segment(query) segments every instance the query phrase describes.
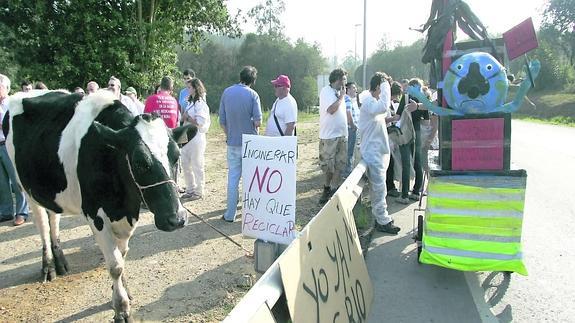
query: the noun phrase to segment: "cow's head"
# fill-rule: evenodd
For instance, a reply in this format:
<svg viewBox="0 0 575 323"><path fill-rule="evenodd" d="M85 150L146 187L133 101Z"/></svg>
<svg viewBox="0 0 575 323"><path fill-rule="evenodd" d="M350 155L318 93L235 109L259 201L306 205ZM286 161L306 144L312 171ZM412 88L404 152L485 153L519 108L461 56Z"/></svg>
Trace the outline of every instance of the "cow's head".
<svg viewBox="0 0 575 323"><path fill-rule="evenodd" d="M106 144L115 148L122 154L126 161L126 177L136 186L149 209L154 214L156 227L164 231L171 231L184 226L187 219L187 213L180 202L178 189L174 180L176 164L180 153L176 142L186 134L190 139L196 134L197 129L190 125L177 128L171 131L167 128L161 118L147 114L144 114L136 117L129 127L116 131L95 121L94 127Z"/></svg>

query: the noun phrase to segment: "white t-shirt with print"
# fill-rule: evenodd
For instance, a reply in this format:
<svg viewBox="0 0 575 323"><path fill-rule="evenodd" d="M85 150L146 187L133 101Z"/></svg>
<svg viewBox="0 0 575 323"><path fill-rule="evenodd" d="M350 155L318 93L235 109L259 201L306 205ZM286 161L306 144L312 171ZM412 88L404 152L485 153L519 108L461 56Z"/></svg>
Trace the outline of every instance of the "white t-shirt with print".
<svg viewBox="0 0 575 323"><path fill-rule="evenodd" d="M298 110L296 101L291 94L288 93L288 95L281 99L276 99L273 106L268 119L265 131L265 136L281 136L275 121L274 118L274 113L277 118L279 124L285 136L286 127L288 123L297 122L297 112Z"/></svg>
<svg viewBox="0 0 575 323"><path fill-rule="evenodd" d="M339 137L347 137L348 133L347 124L347 115L346 111L345 100L342 100L340 105L334 114L330 114L327 110L331 104L333 104L337 99L337 92L329 84L321 90L319 104L320 120L319 139L331 139Z"/></svg>

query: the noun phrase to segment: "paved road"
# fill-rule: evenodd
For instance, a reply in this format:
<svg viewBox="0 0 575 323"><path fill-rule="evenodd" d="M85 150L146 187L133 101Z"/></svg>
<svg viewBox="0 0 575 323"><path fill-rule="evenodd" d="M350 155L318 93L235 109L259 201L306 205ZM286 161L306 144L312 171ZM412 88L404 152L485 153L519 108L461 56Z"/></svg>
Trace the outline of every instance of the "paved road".
<svg viewBox="0 0 575 323"><path fill-rule="evenodd" d="M575 128L553 126L517 121L512 122L512 169L526 169L528 176L522 243L525 262L529 275L525 277L517 274L506 276L500 273L466 273L434 266L417 264L415 246L411 238L412 221L414 205L402 209L395 203L390 203L390 209L399 225L403 228L400 235L393 237L376 233L367 257L367 265L374 285L375 295L369 322L569 322L575 321L575 281L571 274L575 264L575 146Z"/></svg>

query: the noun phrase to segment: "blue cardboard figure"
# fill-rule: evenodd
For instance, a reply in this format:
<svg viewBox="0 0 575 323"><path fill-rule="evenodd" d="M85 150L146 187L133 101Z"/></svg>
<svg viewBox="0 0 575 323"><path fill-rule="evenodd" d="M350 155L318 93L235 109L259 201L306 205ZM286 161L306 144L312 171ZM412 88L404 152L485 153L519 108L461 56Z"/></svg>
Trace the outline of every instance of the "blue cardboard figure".
<svg viewBox="0 0 575 323"><path fill-rule="evenodd" d="M487 53L481 52L475 52L461 56L451 64L443 82L438 83L438 87L443 89L443 95L448 104L453 109L448 109L434 104L416 87L410 87L408 91L409 95L418 99L429 110L440 116L451 115L461 116L467 114L485 114L495 112L503 112L508 113L515 112L520 106L528 91L532 87L532 83L539 73L540 69L540 62L536 60L531 61L528 66L527 77L521 84L513 101L505 103L507 97L509 85L505 69L494 57Z"/></svg>

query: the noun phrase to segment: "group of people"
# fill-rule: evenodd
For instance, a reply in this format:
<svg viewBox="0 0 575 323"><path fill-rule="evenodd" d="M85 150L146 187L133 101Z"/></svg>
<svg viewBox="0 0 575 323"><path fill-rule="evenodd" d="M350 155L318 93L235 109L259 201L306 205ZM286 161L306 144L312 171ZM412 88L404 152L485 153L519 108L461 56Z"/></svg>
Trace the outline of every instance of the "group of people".
<svg viewBox="0 0 575 323"><path fill-rule="evenodd" d="M335 69L330 73L329 82L320 92L319 105L320 118L319 129L319 159L324 178L324 186L319 202L326 203L339 187L342 181L353 169L358 141L361 158L366 162L369 181L372 212L376 220L376 230L396 234L401 230L394 223L387 210L386 195L398 197L398 203L409 204L411 200L419 200L422 188L424 165L427 165L427 151L437 131L437 119L428 112L421 103L414 99L409 99L406 93L407 86L413 86L428 92L420 79L403 80L402 84L394 81L384 73L378 72L371 77L369 88L358 95L356 83L347 81L347 72L342 69ZM409 188L412 168L415 173L415 182L411 192ZM401 194L395 185L396 174L401 184ZM422 130L421 123L425 123L425 134Z"/></svg>
<svg viewBox="0 0 575 323"><path fill-rule="evenodd" d="M193 70L189 69L184 72L185 88L181 91L180 96L184 100L177 101L172 95L174 88L174 80L168 76L163 77L155 93L147 98L144 104L138 99L136 90L132 87L128 87L123 94L121 81L113 75L109 78L106 90L111 91L126 108L135 116L144 113L152 113L161 117L168 128L174 128L181 124L191 124L198 128L197 134L192 140L182 143L182 166L186 185L186 189L181 188L182 198L193 200L202 198L204 191L204 158L206 142L205 135L210 127L210 117L209 108L205 100L206 90L201 80L196 78ZM28 221L28 206L24 194L17 183L17 179L13 165L8 155L5 145L5 137L0 131L0 222L12 221L16 227ZM11 87L11 80L4 75L0 74L0 126L7 109L7 100ZM73 92L83 95L90 95L100 90L99 84L93 80L86 84L86 92L78 86ZM20 92L28 92L33 90L32 82L22 81ZM34 89L47 90L46 84L37 81ZM12 192L15 198L15 206L13 199Z"/></svg>
<svg viewBox="0 0 575 323"><path fill-rule="evenodd" d="M366 164L369 181L372 210L379 231L395 234L400 231L387 211L386 195L397 197L397 202L407 204L420 198L423 181L423 170L427 159L426 152L437 129L436 118L414 99L409 99L406 93L407 86L414 86L426 91L421 80L415 79L395 82L383 72L377 72L371 77L369 88L360 93L355 82L347 82L347 72L339 67L329 74L329 84L321 89L319 100L319 163L324 175L323 190L319 200L320 204L326 203L353 169L359 152ZM181 90L177 100L174 96L174 80L168 76L163 77L157 90L142 103L133 87L128 87L122 95L120 80L113 76L109 79L107 89L113 92L134 116L144 113L155 113L161 117L168 128L190 124L198 128L196 137L182 143L181 158L185 187L181 189L182 199L191 201L203 198L205 193L205 162L206 136L211 124L209 109L206 100L206 88L192 69L187 69L182 73L186 87ZM242 134L258 135L262 121L262 109L258 93L252 88L257 79L257 68L246 65L239 74L239 82L225 89L222 95L218 112L220 125L226 137L228 174L227 183L227 207L222 219L231 223L236 219L242 164ZM291 82L288 76L280 75L271 82L277 98L271 108L264 135L271 136L287 136L296 135L298 110L296 101L290 93ZM2 221L15 219L15 226L24 223L28 217L28 208L24 196L15 183L15 174L4 145L5 138L0 134L0 204L0 217ZM10 88L10 79L0 74L0 102L4 104ZM93 80L86 85L86 93L79 87L74 92L89 95L99 90L99 85ZM33 86L28 82L22 82L22 91L28 91ZM411 173L415 173L415 183L410 191ZM14 208L11 192L16 193L16 207ZM401 192L396 188L395 179L401 183Z"/></svg>

